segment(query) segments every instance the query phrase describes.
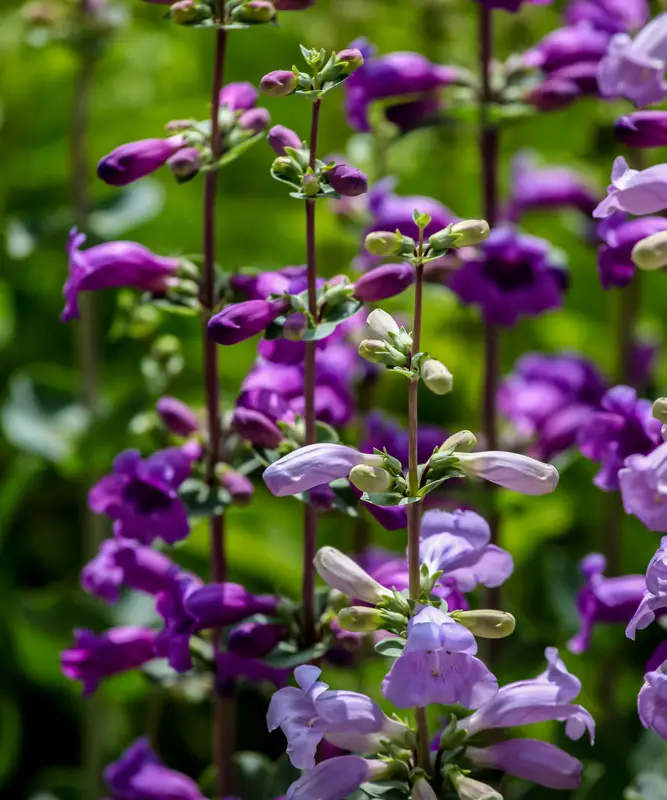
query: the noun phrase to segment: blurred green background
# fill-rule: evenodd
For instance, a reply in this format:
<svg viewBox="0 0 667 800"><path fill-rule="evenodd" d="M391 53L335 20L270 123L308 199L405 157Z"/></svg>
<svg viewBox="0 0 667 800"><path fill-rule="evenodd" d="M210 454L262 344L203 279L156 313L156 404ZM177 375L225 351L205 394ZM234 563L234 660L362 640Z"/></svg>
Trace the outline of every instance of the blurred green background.
<svg viewBox="0 0 667 800"><path fill-rule="evenodd" d="M201 337L195 318L148 316L143 327L123 330L122 292L101 295L103 368L101 412L92 424L81 404L76 323L60 324L61 291L67 268L65 244L70 225L68 132L78 56L63 43L41 43L28 33L15 0L4 0L0 20L0 219L0 410L0 797L60 800L90 797L98 761L109 761L146 729L170 765L198 777L207 766L210 708L181 697L166 697L135 673L104 682L86 735L80 688L60 675L59 651L70 643L72 627L151 621L151 604L133 596L110 609L83 594L77 581L84 558L84 498L94 476L107 472L115 454L125 447L147 445L141 426L157 397L151 385L151 346L160 335L175 334L182 345L183 369L169 385L169 392L202 408ZM604 497L590 483L596 467L576 457L568 462L557 494L539 499L502 495L503 543L515 556L516 572L506 585L505 605L517 618L517 632L507 644L497 670L502 682L541 672L545 645L563 646L576 628L573 597L579 582L577 560L604 543ZM118 3L125 20L94 70L88 151L92 175L98 158L123 142L160 135L166 120L207 116L212 50L210 31L182 29L163 20L164 8L138 2ZM476 5L470 0L321 0L308 12L282 15L281 25L233 33L230 38L227 80L257 81L272 68L288 68L298 59L298 43L338 50L360 35L369 37L383 52L416 49L435 61L476 67ZM585 686L580 700L599 720L599 736L595 749L582 742L566 745L587 763L585 785L570 798L619 798L638 771L661 772L666 759L661 741L642 733L634 708L645 661L662 634L657 625L630 644L619 625L597 630L589 653L565 660ZM597 278L595 250L587 243L581 218L568 212L530 215L524 226L566 251L573 283L563 311L521 323L503 338L503 372L526 350L575 349L596 360L609 374L614 370L618 295L603 293ZM223 171L217 221L218 260L226 270L248 265L267 270L304 262L303 211L269 175L270 149L262 143ZM194 254L201 250L201 180L178 187L166 170L122 192L93 181L96 208L88 224L89 244L115 238L135 239L161 254ZM479 164L473 126L452 122L410 134L392 148L389 162L400 192L433 195L463 217L480 215ZM295 501L274 499L260 486L251 507L231 510L228 520L231 577L254 589L299 592L301 506ZM503 187L507 188L509 158L519 147L536 147L544 164L567 164L605 188L616 147L611 124L620 108L587 99L570 109L513 123L502 137ZM481 337L475 310L460 308L446 289L428 286L424 338L432 353L447 363L456 378L455 392L446 398L423 397L422 420L450 429L478 427L481 369ZM558 7L528 7L515 16L498 13L497 52L501 58L522 50L561 23ZM318 217L321 270L329 275L347 270L360 242L327 208ZM249 688L240 695L239 746L277 756L283 742L264 733L265 696ZM634 520L623 519L624 572L643 572L658 540ZM350 141L340 93L329 96L323 110L322 153L344 152ZM253 342L222 352L224 407L230 407L255 354ZM651 274L644 286L642 326L662 340L667 290L662 274ZM374 660L353 673L325 669L329 682L377 694L384 665ZM306 133L308 103L293 98L266 101L274 120ZM180 561L206 575L208 539L200 525L179 551ZM321 541L350 547L353 527L332 513L323 519ZM376 393L381 407L404 419L406 403L389 375ZM546 799L557 794L516 782L507 788L506 798ZM401 551L405 534L373 529L375 543ZM639 797L654 800L667 797L667 783L656 776ZM556 724L537 726L530 734L562 740ZM664 389L664 360L660 359L656 389ZM408 309L410 291L390 307ZM357 138L351 152L362 153L366 144Z"/></svg>

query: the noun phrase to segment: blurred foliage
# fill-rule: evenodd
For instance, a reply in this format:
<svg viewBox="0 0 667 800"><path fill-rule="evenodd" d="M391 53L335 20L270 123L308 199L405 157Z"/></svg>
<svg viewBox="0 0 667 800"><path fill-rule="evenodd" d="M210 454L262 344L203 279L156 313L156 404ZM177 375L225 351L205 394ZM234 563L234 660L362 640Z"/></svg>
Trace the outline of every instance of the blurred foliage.
<svg viewBox="0 0 667 800"><path fill-rule="evenodd" d="M147 381L155 338L170 332L182 343L178 366L170 372L169 391L202 408L201 339L196 320L146 311L140 323L124 324L127 295L108 291L101 296L103 366L101 414L92 423L80 400L76 324L60 324L61 291L66 272L65 242L70 225L68 132L77 57L66 45L28 42L16 0L4 0L0 17L0 149L4 156L0 181L0 407L0 796L68 800L84 796L83 753L93 745L82 736L80 688L61 677L58 658L75 625L100 629L112 623L151 620L151 605L131 596L111 611L79 591L78 576L84 557L84 498L93 476L103 474L123 446L151 446L137 416L152 409L155 397ZM559 491L548 499L503 495L504 541L516 558L516 572L507 585L506 608L517 616L517 632L505 647L498 671L503 682L541 671L545 645L563 646L576 628L573 597L579 582L577 563L582 555L604 544L605 499L591 484L594 466L576 458L566 468ZM160 135L167 120L207 114L212 56L211 31L181 29L164 21L162 8L127 0L127 21L95 68L88 149L91 172L98 158L125 141ZM299 43L338 50L358 36L368 36L384 51L415 49L437 61L475 67L476 15L473 0L320 0L309 12L282 15L281 25L235 33L230 37L227 79L258 81L265 72L295 63ZM587 779L571 799L619 798L634 775L642 773L628 798L664 799L667 778L655 775L667 761L661 741L641 733L634 706L646 659L661 634L656 625L631 645L619 627L599 629L589 654L564 658L583 683L582 701L601 724L596 748L577 742L568 748L588 762ZM611 375L614 369L617 295L601 291L588 234L581 219L566 212L531 215L525 227L563 249L569 258L573 284L563 311L520 324L503 338L503 371L525 350L575 349L596 360ZM272 269L304 261L303 211L268 174L272 154L261 144L224 170L218 213L218 254L222 267ZM207 765L209 707L162 695L138 675L125 675L104 684L95 720L104 762L114 758L134 737L147 730L171 766L201 776ZM201 237L201 180L178 187L166 171L121 192L93 181L95 208L88 225L89 244L115 237L135 239L161 254L197 254ZM415 132L393 146L388 163L401 191L436 196L463 217L480 215L479 163L473 122L448 120L440 127ZM301 504L273 498L260 486L252 506L228 513L230 575L255 590L299 591ZM613 139L614 106L587 99L566 111L513 121L502 140L502 187L509 185L509 158L520 147L537 147L545 164L567 164L604 187L617 147ZM422 419L449 429L477 426L482 344L475 310L461 308L444 289L429 286L423 338L456 376L455 392L445 399L423 396ZM498 14L497 48L501 58L524 49L559 24L559 9L529 5L517 16ZM346 270L359 245L358 236L324 209L317 219L321 270L330 275ZM278 757L283 742L264 730L265 695L243 688L239 700L239 748ZM368 151L363 137L351 136L342 113L342 93L332 93L323 105L322 153ZM624 572L643 572L658 542L637 521L623 519ZM254 342L222 351L223 399L228 408L254 356ZM376 658L351 671L327 668L324 677L337 687L352 687L377 695L385 664ZM662 337L667 291L663 274L645 278L643 326ZM266 101L274 120L305 134L309 104L293 98ZM177 554L183 564L207 574L208 540L204 522L200 522ZM321 542L350 548L353 528L333 513L321 521ZM405 398L388 375L375 393L379 406L404 419ZM506 799L546 800L555 794L517 782L507 786ZM372 528L375 543L401 550L404 535ZM559 726L543 725L538 733L560 740ZM387 306L405 312L411 301L410 293ZM664 390L665 360L660 361L657 385ZM249 775L261 761L248 756ZM614 681L604 678L614 662Z"/></svg>

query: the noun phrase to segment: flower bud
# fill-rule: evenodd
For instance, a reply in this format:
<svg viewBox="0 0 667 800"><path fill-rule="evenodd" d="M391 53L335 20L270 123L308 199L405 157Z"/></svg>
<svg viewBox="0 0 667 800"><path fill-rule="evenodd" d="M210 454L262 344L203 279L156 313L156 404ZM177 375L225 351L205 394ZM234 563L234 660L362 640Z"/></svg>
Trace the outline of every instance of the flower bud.
<svg viewBox="0 0 667 800"><path fill-rule="evenodd" d="M355 71L364 64L364 57L360 50L353 48L348 48L338 52L335 59L338 66L343 67L343 74L348 75Z"/></svg>
<svg viewBox="0 0 667 800"><path fill-rule="evenodd" d="M272 21L276 15L276 11L274 5L267 0L251 0L241 6L237 6L233 11L231 16L233 21L237 22L256 23L267 23Z"/></svg>
<svg viewBox="0 0 667 800"><path fill-rule="evenodd" d="M387 264L371 270L360 277L354 284L354 296L365 302L377 302L398 295L414 282L415 276L413 267L409 264Z"/></svg>
<svg viewBox="0 0 667 800"><path fill-rule="evenodd" d="M463 611L456 611L451 615L456 621L472 632L474 636L482 638L495 639L505 638L513 633L515 629L515 618L511 613L490 609L483 610Z"/></svg>
<svg viewBox="0 0 667 800"><path fill-rule="evenodd" d="M366 339L361 342L358 348L358 352L360 356L371 363L381 364L394 367L407 365L410 362L408 356L386 342L378 340Z"/></svg>
<svg viewBox="0 0 667 800"><path fill-rule="evenodd" d="M620 117L616 120L615 127L616 137L627 146L635 148L646 148L663 147L667 145L667 112L659 110L640 110Z"/></svg>
<svg viewBox="0 0 667 800"><path fill-rule="evenodd" d="M242 129L250 131L254 133L260 133L266 129L270 122L270 113L266 108L258 107L243 112L238 120L238 124Z"/></svg>
<svg viewBox="0 0 667 800"><path fill-rule="evenodd" d="M419 777L416 781L412 789L411 800L437 800L437 796L432 788L425 778Z"/></svg>
<svg viewBox="0 0 667 800"><path fill-rule="evenodd" d="M339 613L337 617L340 627L348 631L360 633L366 633L376 631L382 627L383 621L381 612L374 608L363 606L354 606L342 609Z"/></svg>
<svg viewBox="0 0 667 800"><path fill-rule="evenodd" d="M647 271L652 271L661 269L667 265L667 231L660 231L645 238L636 243L632 250L631 257L634 264L640 269Z"/></svg>
<svg viewBox="0 0 667 800"><path fill-rule="evenodd" d="M450 772L450 778L455 788L460 800L503 800L503 797L491 787L481 782L471 778L459 772Z"/></svg>
<svg viewBox="0 0 667 800"><path fill-rule="evenodd" d="M352 468L349 474L349 480L358 489L363 492L372 493L381 493L389 490L393 482L392 477L389 472L383 468L365 464L361 464Z"/></svg>
<svg viewBox="0 0 667 800"><path fill-rule="evenodd" d="M190 408L184 403L174 397L164 396L157 401L156 410L165 427L178 436L187 437L199 431L199 422L197 418Z"/></svg>
<svg viewBox="0 0 667 800"><path fill-rule="evenodd" d="M297 166L289 156L282 156L277 158L273 161L272 168L272 173L282 179L297 185L301 184L302 175Z"/></svg>
<svg viewBox="0 0 667 800"><path fill-rule="evenodd" d="M475 246L489 237L490 231L488 223L484 220L469 219L452 224L450 232L455 238L455 247Z"/></svg>
<svg viewBox="0 0 667 800"><path fill-rule="evenodd" d="M208 337L220 345L228 346L239 343L264 331L268 326L287 309L285 301L250 300L228 306L208 320Z"/></svg>
<svg viewBox="0 0 667 800"><path fill-rule="evenodd" d="M296 312L288 315L283 326L283 338L293 341L297 341L301 340L308 327L308 322L305 314L301 312Z"/></svg>
<svg viewBox="0 0 667 800"><path fill-rule="evenodd" d="M194 2L194 0L178 0L178 2L172 4L170 8L169 15L170 19L177 24L186 25L192 25L206 20L211 17L211 8L207 5Z"/></svg>
<svg viewBox="0 0 667 800"><path fill-rule="evenodd" d="M233 413L231 419L231 425L242 438L246 439L256 446L273 449L279 446L283 438L282 433L278 427L271 419L261 412L251 408L237 407Z"/></svg>
<svg viewBox="0 0 667 800"><path fill-rule="evenodd" d="M307 172L301 179L301 186L303 191L307 196L312 197L316 196L320 191L320 184L319 180L315 174L311 172Z"/></svg>
<svg viewBox="0 0 667 800"><path fill-rule="evenodd" d="M470 431L464 430L465 431L460 431L448 437L439 449L439 452L450 449L466 452L472 451L477 444L477 440L474 434Z"/></svg>
<svg viewBox="0 0 667 800"><path fill-rule="evenodd" d="M277 125L272 127L269 131L267 138L268 143L277 155L282 156L286 156L286 146L295 150L300 150L303 145L297 133L282 125Z"/></svg>
<svg viewBox="0 0 667 800"><path fill-rule="evenodd" d="M323 547L317 552L314 562L317 571L320 576L329 586L350 596L375 605L386 598L391 596L391 592L385 588L364 571L356 562L338 550L332 547Z"/></svg>
<svg viewBox="0 0 667 800"><path fill-rule="evenodd" d="M448 393L452 390L453 384L453 376L443 363L436 359L430 358L426 358L421 362L420 369L421 378L429 390L438 395L443 395Z"/></svg>
<svg viewBox="0 0 667 800"><path fill-rule="evenodd" d="M365 239L365 248L370 254L378 256L409 255L413 253L416 246L414 240L409 237L401 235L400 232L380 231L375 231L368 234Z"/></svg>
<svg viewBox="0 0 667 800"><path fill-rule="evenodd" d="M467 475L479 477L508 489L527 495L540 495L553 492L558 485L559 475L555 467L524 455L501 451L489 451L473 453L457 453L457 467Z"/></svg>
<svg viewBox="0 0 667 800"><path fill-rule="evenodd" d="M254 486L248 477L232 469L224 471L220 478L220 483L222 487L228 491L234 505L247 505L252 499L254 492Z"/></svg>
<svg viewBox="0 0 667 800"><path fill-rule="evenodd" d="M198 173L202 164L202 156L200 151L195 147L186 147L181 149L168 159L167 164L179 183L183 183L195 177Z"/></svg>
<svg viewBox="0 0 667 800"><path fill-rule="evenodd" d="M287 70L275 70L265 75L260 82L260 92L265 95L273 97L281 97L286 96L294 92L297 87L298 79L294 72Z"/></svg>
<svg viewBox="0 0 667 800"><path fill-rule="evenodd" d="M360 170L345 164L337 164L331 169L325 171L324 176L333 189L341 195L349 197L355 197L367 192L368 186L367 176Z"/></svg>
<svg viewBox="0 0 667 800"><path fill-rule="evenodd" d="M374 337L383 341L392 341L390 335L395 336L399 334L400 330L398 325L391 315L381 309L374 309L368 316L366 322L366 326L368 330Z"/></svg>
<svg viewBox="0 0 667 800"><path fill-rule="evenodd" d="M655 400L652 407L652 416L656 419L663 423L667 423L667 397L662 397Z"/></svg>

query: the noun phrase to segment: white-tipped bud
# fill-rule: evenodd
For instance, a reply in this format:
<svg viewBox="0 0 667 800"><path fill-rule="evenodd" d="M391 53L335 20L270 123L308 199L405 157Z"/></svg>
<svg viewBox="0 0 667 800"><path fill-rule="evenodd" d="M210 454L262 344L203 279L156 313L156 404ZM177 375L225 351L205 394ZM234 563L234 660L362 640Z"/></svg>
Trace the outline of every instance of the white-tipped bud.
<svg viewBox="0 0 667 800"><path fill-rule="evenodd" d="M437 800L437 795L425 778L421 777L418 778L413 787L411 796L411 800Z"/></svg>
<svg viewBox="0 0 667 800"><path fill-rule="evenodd" d="M430 358L426 358L421 362L420 371L421 377L424 383L429 390L438 395L444 395L450 392L453 387L453 376L446 366L436 359Z"/></svg>
<svg viewBox="0 0 667 800"><path fill-rule="evenodd" d="M482 638L495 639L505 638L513 633L515 629L515 618L511 613L490 609L468 611L455 611L452 616L455 620L472 632L474 636Z"/></svg>
<svg viewBox="0 0 667 800"><path fill-rule="evenodd" d="M664 268L667 264L667 231L660 231L645 238L636 243L632 250L631 257L633 262L639 269L647 271L652 271Z"/></svg>
<svg viewBox="0 0 667 800"><path fill-rule="evenodd" d="M457 453L458 468L468 475L480 478L525 495L540 495L553 492L558 485L559 475L555 467L524 455L500 451L487 451L475 453Z"/></svg>
<svg viewBox="0 0 667 800"><path fill-rule="evenodd" d="M387 366L406 366L409 361L408 356L388 343L377 339L365 339L359 344L358 351L359 355L366 360L372 363L383 364Z"/></svg>
<svg viewBox="0 0 667 800"><path fill-rule="evenodd" d="M455 238L455 247L475 246L489 237L490 231L489 224L484 220L469 219L454 223L451 227L450 232Z"/></svg>
<svg viewBox="0 0 667 800"><path fill-rule="evenodd" d="M652 407L652 416L664 424L667 423L667 397L663 397L655 400Z"/></svg>
<svg viewBox="0 0 667 800"><path fill-rule="evenodd" d="M451 435L445 441L439 449L440 452L451 449L463 452L470 452L477 445L477 440L475 436L471 431L463 430Z"/></svg>
<svg viewBox="0 0 667 800"><path fill-rule="evenodd" d="M368 315L366 322L366 326L373 339L378 339L384 341L391 342L390 334L397 336L400 330L398 325L391 315L381 309L376 309Z"/></svg>
<svg viewBox="0 0 667 800"><path fill-rule="evenodd" d="M363 606L353 606L342 609L338 614L338 621L341 628L348 631L363 633L373 632L381 628L383 624L383 620L381 612L374 608Z"/></svg>
<svg viewBox="0 0 667 800"><path fill-rule="evenodd" d="M391 488L393 481L392 477L388 471L382 468L370 465L362 464L352 468L349 474L349 479L352 484L362 492L373 493L380 493L388 491Z"/></svg>
<svg viewBox="0 0 667 800"><path fill-rule="evenodd" d="M380 584L369 575L353 560L338 550L332 547L322 547L315 556L314 563L317 571L320 576L329 586L350 596L375 605L391 595L391 592Z"/></svg>
<svg viewBox="0 0 667 800"><path fill-rule="evenodd" d="M503 800L502 795L486 784L471 778L459 772L450 773L452 782L460 799L461 800Z"/></svg>

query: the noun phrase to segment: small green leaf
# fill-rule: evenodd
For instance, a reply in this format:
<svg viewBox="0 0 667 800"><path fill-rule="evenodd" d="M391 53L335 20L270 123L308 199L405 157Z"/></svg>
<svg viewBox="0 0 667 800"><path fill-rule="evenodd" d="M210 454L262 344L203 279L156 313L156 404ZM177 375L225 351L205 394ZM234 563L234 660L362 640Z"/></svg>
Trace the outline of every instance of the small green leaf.
<svg viewBox="0 0 667 800"><path fill-rule="evenodd" d="M393 492L385 493L364 493L361 498L362 502L367 502L375 505L387 507L402 506L418 502L422 499L419 496L415 497L406 497L400 494Z"/></svg>
<svg viewBox="0 0 667 800"><path fill-rule="evenodd" d="M395 658L400 657L406 644L406 640L398 637L390 637L377 642L374 647L375 651L384 657Z"/></svg>
<svg viewBox="0 0 667 800"><path fill-rule="evenodd" d="M340 443L340 438L336 430L332 426L320 421L316 421L316 439L317 443Z"/></svg>
<svg viewBox="0 0 667 800"><path fill-rule="evenodd" d="M229 494L221 485L212 490L204 481L196 478L190 478L183 483L179 491L179 495L187 507L188 515L193 517L222 515L226 506L230 504L231 499Z"/></svg>
<svg viewBox="0 0 667 800"><path fill-rule="evenodd" d="M269 655L265 660L268 665L274 667L288 669L310 662L322 657L329 648L329 644L323 641L317 643L311 647L303 650L300 650L295 642L281 642Z"/></svg>

